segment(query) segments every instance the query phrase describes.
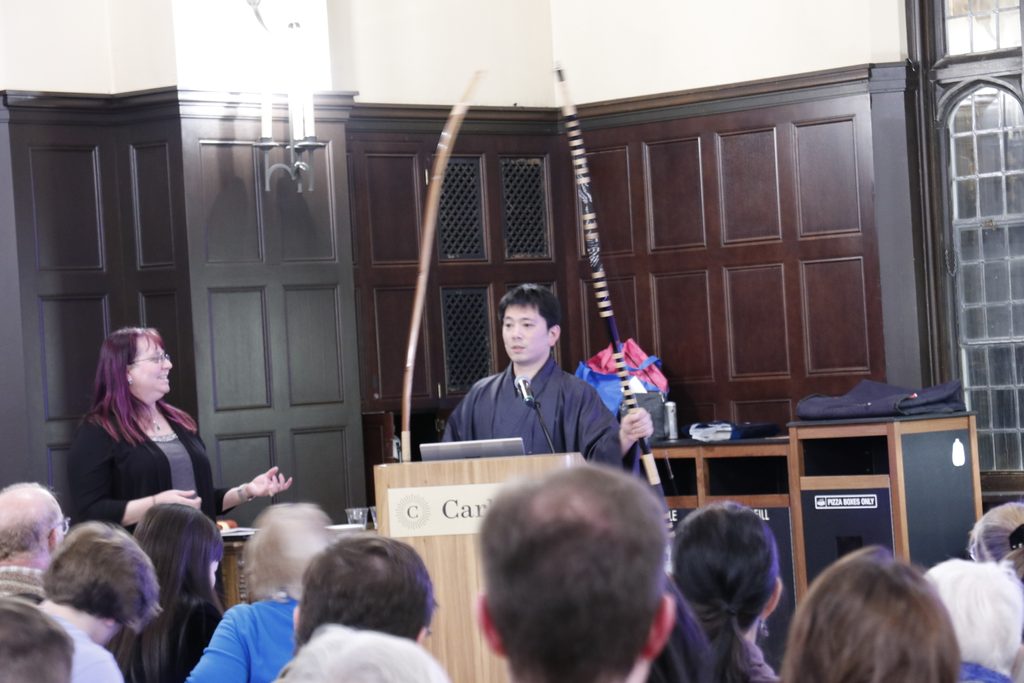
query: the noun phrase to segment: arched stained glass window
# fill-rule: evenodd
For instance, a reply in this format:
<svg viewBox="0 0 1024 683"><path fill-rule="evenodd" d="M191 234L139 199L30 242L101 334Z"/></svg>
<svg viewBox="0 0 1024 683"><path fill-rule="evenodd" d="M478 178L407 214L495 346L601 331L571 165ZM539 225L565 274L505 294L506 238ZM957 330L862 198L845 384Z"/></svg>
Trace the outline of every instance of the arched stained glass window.
<svg viewBox="0 0 1024 683"><path fill-rule="evenodd" d="M951 191L955 255L957 327L965 387L970 408L978 413L979 455L982 469L1023 469L1020 431L1024 426L1024 113L1018 100L1003 89L985 86L971 92L956 105L949 122Z"/></svg>

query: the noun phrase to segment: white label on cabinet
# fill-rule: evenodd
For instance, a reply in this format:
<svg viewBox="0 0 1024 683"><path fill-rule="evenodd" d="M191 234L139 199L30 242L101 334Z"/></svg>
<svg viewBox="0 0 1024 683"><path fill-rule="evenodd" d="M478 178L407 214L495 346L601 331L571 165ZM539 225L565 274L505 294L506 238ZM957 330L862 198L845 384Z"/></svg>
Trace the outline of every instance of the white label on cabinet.
<svg viewBox="0 0 1024 683"><path fill-rule="evenodd" d="M869 508L873 509L878 507L877 494L862 494L860 495L814 495L815 510L843 509L864 509Z"/></svg>

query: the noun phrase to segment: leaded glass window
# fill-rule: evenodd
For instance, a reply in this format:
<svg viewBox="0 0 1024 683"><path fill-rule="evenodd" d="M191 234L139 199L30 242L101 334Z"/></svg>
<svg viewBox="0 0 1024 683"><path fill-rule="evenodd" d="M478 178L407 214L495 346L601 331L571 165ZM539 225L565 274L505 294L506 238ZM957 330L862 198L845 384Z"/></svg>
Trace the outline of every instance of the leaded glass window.
<svg viewBox="0 0 1024 683"><path fill-rule="evenodd" d="M945 0L945 21L947 54L952 55L976 53L1021 46L1021 37L1019 0Z"/></svg>
<svg viewBox="0 0 1024 683"><path fill-rule="evenodd" d="M1024 425L1024 113L1019 102L1005 90L985 86L965 96L954 109L949 122L956 285L958 336L968 406L978 413L979 456L982 469L1021 469L1023 465L1020 433Z"/></svg>

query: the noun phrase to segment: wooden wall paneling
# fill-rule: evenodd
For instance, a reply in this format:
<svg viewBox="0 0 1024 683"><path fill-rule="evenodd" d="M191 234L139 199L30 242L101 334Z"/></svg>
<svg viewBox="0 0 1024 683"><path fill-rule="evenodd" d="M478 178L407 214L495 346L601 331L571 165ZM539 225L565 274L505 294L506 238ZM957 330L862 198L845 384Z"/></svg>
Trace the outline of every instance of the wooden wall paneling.
<svg viewBox="0 0 1024 683"><path fill-rule="evenodd" d="M258 113L240 104L231 122L206 117L203 102L188 100L182 122L182 143L189 242L191 290L197 349L198 402L203 433L225 438L257 433L270 447L238 449L235 469L223 472L225 486L247 479L273 463L289 474L304 470L281 500L311 500L334 512L364 501L355 296L345 124L352 98L344 95L317 96L317 136L328 144L314 153L315 190L298 193L294 183L280 172L272 177L270 192L263 190L263 169L250 143L258 134ZM333 434L325 439L295 439L300 434Z"/></svg>
<svg viewBox="0 0 1024 683"><path fill-rule="evenodd" d="M804 237L840 232L861 232L860 195L855 123L852 116L835 120L795 124L797 176L798 210L797 216L799 236Z"/></svg>
<svg viewBox="0 0 1024 683"><path fill-rule="evenodd" d="M119 199L124 226L122 254L124 290L129 299L128 306L115 325L140 325L157 328L163 338L165 350L172 355L171 392L167 398L170 403L197 416L195 359L190 290L180 125L175 101L161 105L157 113L117 128L118 177L123 179Z"/></svg>
<svg viewBox="0 0 1024 683"><path fill-rule="evenodd" d="M822 261L806 261L801 264L801 305L804 324L804 348L807 374L869 372L871 367L863 257L849 257Z"/></svg>
<svg viewBox="0 0 1024 683"><path fill-rule="evenodd" d="M649 120L629 126L616 114L607 128L591 122L589 146L603 148L640 146L644 162L632 184L643 200L649 254L636 249L629 257L615 255L604 263L611 278L645 274L636 297L652 311L650 351L660 355L682 417L783 421L791 415L792 401L812 392L840 393L852 386L851 376L881 376L877 329L877 256L869 209L871 159L867 96L854 96L772 105ZM687 292L688 297L706 297L708 323L700 333L686 329L685 314L700 304L673 302L664 283L695 272L706 273L706 292ZM860 342L845 341L822 356L828 342L814 340L830 310L820 307L847 301L863 301L862 323L845 319L841 333L855 336ZM824 275L821 267L814 268L815 290L812 314L805 315L803 279L807 264L842 263ZM684 380L679 377L707 364L707 338L711 338L710 367L726 369L712 381ZM684 233L670 232L666 221L677 221L690 219ZM850 263L858 258L863 265L862 277L856 276ZM638 323L642 337L647 324L641 313ZM681 334L698 336L679 345ZM837 353L845 366L836 369ZM831 195L841 195L833 206Z"/></svg>
<svg viewBox="0 0 1024 683"><path fill-rule="evenodd" d="M175 217L177 213L172 180L171 151L167 140L146 143L130 144L128 151L129 157L132 225L135 245L135 264L139 269L173 267L175 263Z"/></svg>
<svg viewBox="0 0 1024 683"><path fill-rule="evenodd" d="M603 257L619 254L632 255L634 251L630 155L628 146L589 148L586 156L591 175L593 197ZM582 244L583 236L581 232L580 239Z"/></svg>
<svg viewBox="0 0 1024 683"><path fill-rule="evenodd" d="M645 206L647 229L647 242L652 252L682 248L706 246L703 192L703 165L700 136L686 138L647 142L643 143Z"/></svg>
<svg viewBox="0 0 1024 683"><path fill-rule="evenodd" d="M415 287L388 288L379 286L374 289L372 310L376 343L376 354L373 365L376 380L373 385L376 389L374 398L393 401L401 399L409 326ZM433 397L431 388L435 380L435 374L429 361L431 340L427 331L432 329L432 318L425 315L417 347L412 388L413 396L419 398Z"/></svg>
<svg viewBox="0 0 1024 683"><path fill-rule="evenodd" d="M416 279L419 239L425 149L421 141L411 141L405 136L397 141L386 136L382 140L371 136L350 136L352 207L354 242L354 275L360 295L360 366L363 410L397 409L400 399L409 321ZM430 397L432 384L427 356L431 343L429 326L424 325L418 346L413 394L421 399Z"/></svg>
<svg viewBox="0 0 1024 683"><path fill-rule="evenodd" d="M402 153L377 151L367 154L364 161L367 205L366 216L367 235L370 243L372 263L376 265L389 264L414 264L418 261L419 249L420 218L422 214L422 203L420 188L424 178L422 161L417 149Z"/></svg>
<svg viewBox="0 0 1024 683"><path fill-rule="evenodd" d="M84 125L78 112L63 113L50 123L36 123L34 114L16 111L11 129L11 166L18 169L13 184L18 226L18 269L21 286L21 321L23 332L23 358L27 372L23 401L29 406L30 450L37 479L52 484L49 452L67 447L83 411L88 408L99 345L112 325L121 321L126 306L121 259L122 225L118 203L118 180L113 131L105 126Z"/></svg>
<svg viewBox="0 0 1024 683"><path fill-rule="evenodd" d="M336 286L286 286L284 291L285 303L284 307L287 345L289 402L291 406L299 405L337 402L345 400L341 360L342 356L341 323L340 316L341 304Z"/></svg>
<svg viewBox="0 0 1024 683"><path fill-rule="evenodd" d="M104 295L60 295L43 295L39 297L39 314L40 324L38 341L42 355L43 418L48 422L67 421L74 424L89 409L91 402L91 387L100 346L107 333L110 317L108 298Z"/></svg>
<svg viewBox="0 0 1024 683"><path fill-rule="evenodd" d="M389 411L363 412L362 421L364 452L364 476L367 489L367 505L375 505L374 473L372 468L374 465L394 462L393 453L393 440L396 435L396 427L395 414Z"/></svg>
<svg viewBox="0 0 1024 683"><path fill-rule="evenodd" d="M651 275L654 305L655 338L659 340L659 346L653 352L661 358L664 372L670 383L676 385L714 382L716 378L713 350L714 342L711 327L712 314L707 270L695 272L655 274Z"/></svg>
<svg viewBox="0 0 1024 683"><path fill-rule="evenodd" d="M563 239L573 249L574 232L553 217L563 209L554 198L562 189L552 187L553 140L549 137L490 134L464 127L456 146L446 179L421 334L414 376L413 411L446 414L462 397L474 377L503 368L506 363L493 313L508 284L532 281L565 283L557 258ZM430 166L443 117L436 121L437 131L398 134L376 131L352 133L349 138L352 159L355 214L359 233L356 278L360 288L363 326L364 412L398 411L411 307L417 272L419 243L409 236L418 230L422 198L422 170ZM520 220L539 230L519 241L513 253L507 253L505 231L520 227ZM533 201L527 211L507 213L506 191ZM453 353L463 366L469 352L473 355L472 368L448 368L445 360ZM514 186L505 185L503 163L521 171ZM455 328L472 319L472 333L454 338ZM467 297L476 302L472 311L450 308ZM540 180L540 188L521 185L528 179ZM384 226L380 216L392 216Z"/></svg>
<svg viewBox="0 0 1024 683"><path fill-rule="evenodd" d="M209 300L209 337L203 340L203 346L209 348L213 370L212 379L212 402L215 411L234 410L271 407L270 364L269 334L266 293L263 287L237 288L211 288L207 289Z"/></svg>
<svg viewBox="0 0 1024 683"><path fill-rule="evenodd" d="M281 263L291 263L301 266L315 262L328 264L337 262L339 258L337 226L339 217L335 215L335 210L349 214L347 201L343 199L348 183L343 188L337 188L336 182L343 182L342 178L334 178L332 160L333 146L314 154L312 161L314 176L314 190L301 193L296 192L295 183L285 174L278 171L272 179L272 192L259 194L262 221L267 235L275 235L277 258Z"/></svg>
<svg viewBox="0 0 1024 683"><path fill-rule="evenodd" d="M199 163L201 206L199 210L203 227L201 238L205 248L204 261L208 263L257 263L264 260L264 235L262 230L266 216L257 217L257 202L262 184L257 180L253 149L250 142L213 138L199 141L198 159Z"/></svg>
<svg viewBox="0 0 1024 683"><path fill-rule="evenodd" d="M34 481L48 485L67 514L71 508L71 483L68 478L67 467L67 461L70 450L70 444L48 445L45 452L46 456L42 463L45 467L45 476L22 478L10 478L10 482Z"/></svg>
<svg viewBox="0 0 1024 683"><path fill-rule="evenodd" d="M747 422L768 422L783 426L796 418L793 410L794 401L787 397L774 399L732 401L729 420L736 423Z"/></svg>
<svg viewBox="0 0 1024 683"><path fill-rule="evenodd" d="M761 266L729 268L725 269L725 308L727 319L730 379L774 377L790 375L789 352L789 335L787 329L787 299L785 289L785 272L782 264L765 264Z"/></svg>
<svg viewBox="0 0 1024 683"><path fill-rule="evenodd" d="M12 160L12 128L6 107L0 105L0 314L6 323L0 327L0 354L6 360L0 363L0 385L8 389L3 393L7 398L0 406L0 433L4 434L6 451L4 472L0 482L7 483L18 481L48 481L46 463L53 458L45 460L38 457L30 444L34 417L25 396L29 389L29 367L25 360L26 323L23 319L21 301L26 283L22 284L18 244L19 223L16 211L14 184L15 171Z"/></svg>
<svg viewBox="0 0 1024 683"><path fill-rule="evenodd" d="M215 437L213 453L208 451L213 469L215 481L223 482L222 486L229 486L235 482L246 482L253 476L253 472L264 471L278 462L275 452L275 434L271 431L225 434L219 434ZM260 498L230 510L226 516L236 521L242 526L251 526L256 516L271 503L267 498Z"/></svg>
<svg viewBox="0 0 1024 683"><path fill-rule="evenodd" d="M862 178L871 177L874 192L864 194L870 204L878 245L878 263L886 378L892 384L911 387L927 386L943 379L943 350L948 348L948 335L931 331L929 326L938 316L931 309L936 280L943 270L932 272L938 261L927 239L920 192L918 141L926 138L917 131L915 99L925 96L910 85L917 72L911 63L873 65L869 85L871 96L869 111L858 116L856 131Z"/></svg>
<svg viewBox="0 0 1024 683"><path fill-rule="evenodd" d="M781 239L782 232L779 201L779 174L776 129L772 128L752 129L718 133L718 172L721 189L722 231L721 235L724 245L748 241Z"/></svg>
<svg viewBox="0 0 1024 683"><path fill-rule="evenodd" d="M345 434L346 428L338 429L325 428L297 430L292 431L292 451L294 455L294 470L297 480L305 481L307 494L319 502L332 520L346 520L345 508L353 505L345 505L351 501L365 501L363 489L365 485L362 452L352 453L347 451L349 440Z"/></svg>

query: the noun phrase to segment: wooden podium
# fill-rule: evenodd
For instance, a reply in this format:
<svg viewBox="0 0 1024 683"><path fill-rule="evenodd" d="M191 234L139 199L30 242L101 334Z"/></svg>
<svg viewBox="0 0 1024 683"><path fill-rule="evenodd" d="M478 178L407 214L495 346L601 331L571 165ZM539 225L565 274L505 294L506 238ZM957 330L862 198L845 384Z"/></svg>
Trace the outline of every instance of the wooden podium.
<svg viewBox="0 0 1024 683"><path fill-rule="evenodd" d="M490 652L477 626L475 605L484 584L476 531L490 501L503 483L517 479L536 477L548 472L585 463L579 453L565 454L405 463L374 466L379 533L402 540L415 548L426 564L433 582L437 605L426 646L443 665L454 683L498 683L508 680L505 662Z"/></svg>

